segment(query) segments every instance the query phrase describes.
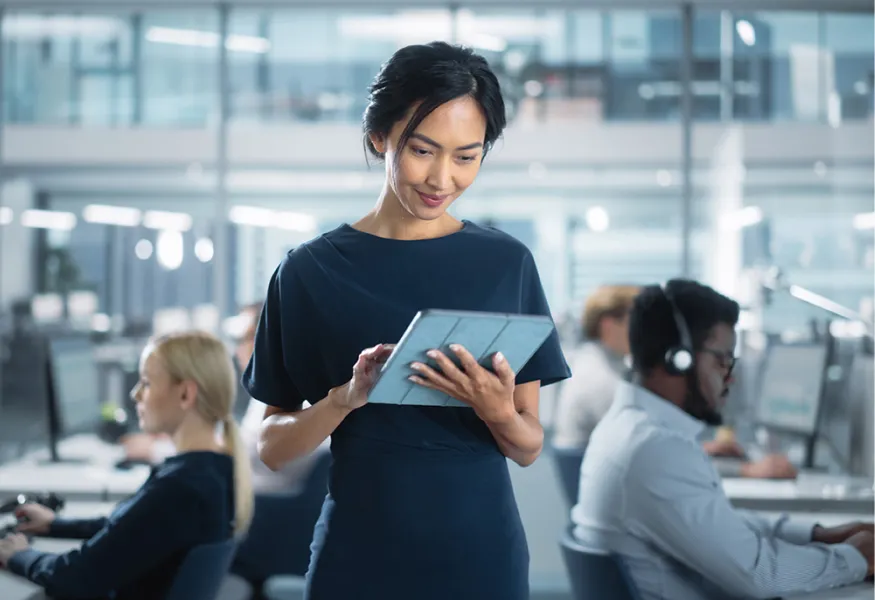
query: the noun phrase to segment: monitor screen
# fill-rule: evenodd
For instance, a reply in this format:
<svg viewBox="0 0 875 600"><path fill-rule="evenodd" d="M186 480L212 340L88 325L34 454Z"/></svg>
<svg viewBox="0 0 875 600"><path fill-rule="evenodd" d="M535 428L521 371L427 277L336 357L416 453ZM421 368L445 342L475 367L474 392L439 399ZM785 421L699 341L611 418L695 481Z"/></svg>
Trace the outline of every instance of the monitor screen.
<svg viewBox="0 0 875 600"><path fill-rule="evenodd" d="M53 393L60 435L65 436L76 433L95 429L101 418L101 396L99 386L99 376L93 346L87 338L60 338L50 340L50 361Z"/></svg>
<svg viewBox="0 0 875 600"><path fill-rule="evenodd" d="M827 359L827 348L822 345L775 345L768 352L762 377L758 406L758 420L761 424L783 430L809 435L813 435L816 431Z"/></svg>

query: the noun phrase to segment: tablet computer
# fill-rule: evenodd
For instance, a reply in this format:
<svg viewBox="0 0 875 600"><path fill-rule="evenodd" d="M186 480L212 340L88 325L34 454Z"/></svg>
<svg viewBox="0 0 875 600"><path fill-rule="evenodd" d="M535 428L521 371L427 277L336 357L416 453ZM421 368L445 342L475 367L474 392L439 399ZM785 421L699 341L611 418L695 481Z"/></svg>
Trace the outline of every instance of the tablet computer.
<svg viewBox="0 0 875 600"><path fill-rule="evenodd" d="M383 367L368 397L368 403L463 407L467 405L443 393L413 383L408 378L415 374L409 364L418 361L437 369L436 363L425 355L429 350L438 349L458 365L457 356L448 348L452 344L459 344L468 350L484 368L491 370L494 353L501 352L517 374L546 340L555 328L549 316L441 310L425 310L417 313Z"/></svg>

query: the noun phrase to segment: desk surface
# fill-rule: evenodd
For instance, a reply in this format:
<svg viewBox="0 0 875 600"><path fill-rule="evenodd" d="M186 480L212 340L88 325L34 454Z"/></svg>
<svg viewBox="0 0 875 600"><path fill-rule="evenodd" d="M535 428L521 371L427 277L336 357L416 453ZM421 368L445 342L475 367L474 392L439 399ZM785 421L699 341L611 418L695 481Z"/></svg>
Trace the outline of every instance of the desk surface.
<svg viewBox="0 0 875 600"><path fill-rule="evenodd" d="M761 511L820 512L854 513L871 514L875 508L875 497L871 480L855 477L829 475L803 472L796 481L785 481L732 478L723 478L723 488L735 507Z"/></svg>
<svg viewBox="0 0 875 600"><path fill-rule="evenodd" d="M95 501L120 500L134 493L148 477L149 469L144 466L137 466L129 470L118 470L113 465L123 457L124 450L119 446L108 444L91 435L83 435L64 440L59 446L59 454L72 462L51 463L47 461L49 454L45 451L31 453L19 460L0 466L0 498L19 493L40 493L48 491L54 492L72 501Z"/></svg>

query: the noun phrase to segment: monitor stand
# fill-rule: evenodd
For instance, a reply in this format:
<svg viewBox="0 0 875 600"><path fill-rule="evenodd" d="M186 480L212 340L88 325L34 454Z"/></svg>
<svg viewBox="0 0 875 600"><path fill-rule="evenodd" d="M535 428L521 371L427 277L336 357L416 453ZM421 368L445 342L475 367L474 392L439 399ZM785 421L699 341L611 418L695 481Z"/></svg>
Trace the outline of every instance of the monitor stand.
<svg viewBox="0 0 875 600"><path fill-rule="evenodd" d="M91 462L88 458L76 458L64 457L59 454L57 440L52 439L49 443L50 458L39 461L39 464L43 465L56 464L85 464Z"/></svg>

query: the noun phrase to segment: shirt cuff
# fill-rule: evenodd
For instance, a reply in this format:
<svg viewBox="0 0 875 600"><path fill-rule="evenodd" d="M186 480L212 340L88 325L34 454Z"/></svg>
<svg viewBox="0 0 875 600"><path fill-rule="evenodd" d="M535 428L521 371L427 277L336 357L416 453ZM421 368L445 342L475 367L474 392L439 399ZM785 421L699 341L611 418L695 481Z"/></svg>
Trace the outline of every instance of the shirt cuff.
<svg viewBox="0 0 875 600"><path fill-rule="evenodd" d="M830 546L837 554L846 560L849 570L853 577L851 582L856 582L863 581L868 573L868 565L866 560L860 552L856 548L849 544L841 544Z"/></svg>
<svg viewBox="0 0 875 600"><path fill-rule="evenodd" d="M19 576L26 577L33 564L41 558L45 553L32 549L28 549L15 553L8 561L6 567L9 571Z"/></svg>
<svg viewBox="0 0 875 600"><path fill-rule="evenodd" d="M803 545L812 542L813 531L816 524L808 522L798 522L790 519L786 519L778 525L777 536L790 543L797 545Z"/></svg>

